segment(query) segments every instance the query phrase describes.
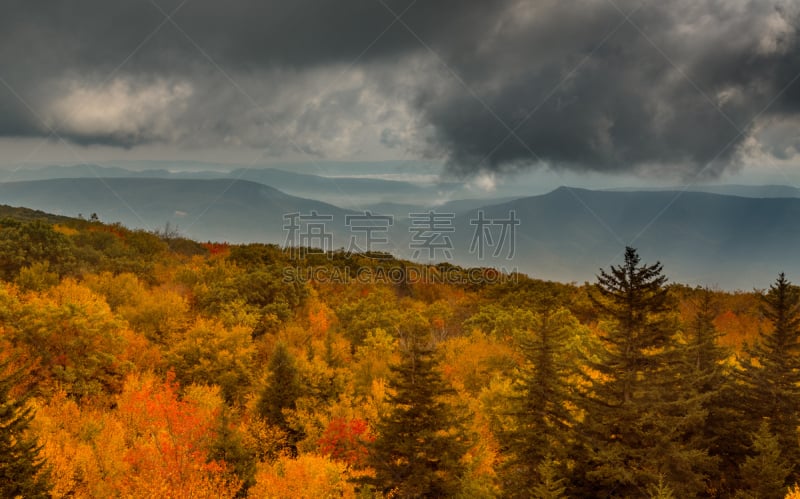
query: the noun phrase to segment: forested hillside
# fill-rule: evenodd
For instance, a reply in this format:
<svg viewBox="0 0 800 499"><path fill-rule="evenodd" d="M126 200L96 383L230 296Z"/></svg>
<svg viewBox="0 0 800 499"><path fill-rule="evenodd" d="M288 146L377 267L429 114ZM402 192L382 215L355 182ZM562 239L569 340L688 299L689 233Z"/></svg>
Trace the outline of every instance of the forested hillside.
<svg viewBox="0 0 800 499"><path fill-rule="evenodd" d="M764 291L730 293L671 284L658 256L627 249L622 263L599 270L596 282L572 285L443 264L431 267L376 254L317 253L268 245L200 244L166 232L155 233L20 210L5 210L0 229L0 497L247 497L296 498L351 497L708 497L779 498L798 492L800 403L800 291L785 276L752 285Z"/></svg>

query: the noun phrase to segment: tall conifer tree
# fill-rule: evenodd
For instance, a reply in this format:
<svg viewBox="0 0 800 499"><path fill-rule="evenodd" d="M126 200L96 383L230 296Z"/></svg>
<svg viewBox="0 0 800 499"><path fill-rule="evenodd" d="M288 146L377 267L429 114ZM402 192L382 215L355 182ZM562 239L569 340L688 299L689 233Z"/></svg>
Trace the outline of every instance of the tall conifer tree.
<svg viewBox="0 0 800 499"><path fill-rule="evenodd" d="M768 422L771 433L775 435L781 451L791 470L790 481L795 480L800 469L800 446L798 442L798 426L800 422L800 340L800 288L791 284L782 272L762 299L761 313L772 323L772 331L764 334L752 350L750 362L744 362L739 376L745 387L741 399L744 406L742 412L749 416L750 431L755 432L763 422Z"/></svg>
<svg viewBox="0 0 800 499"><path fill-rule="evenodd" d="M270 424L278 427L285 432L288 440L289 449L292 453L296 452L294 444L302 438L301 434L290 426L283 411L296 409L296 401L301 396L300 374L293 356L284 342L278 342L267 367L268 375L267 384L262 393L257 405L257 409L261 417Z"/></svg>
<svg viewBox="0 0 800 499"><path fill-rule="evenodd" d="M744 458L748 443L742 440L741 415L737 407L739 395L731 381L730 370L725 364L731 352L719 343L720 333L715 326L716 308L712 291L703 289L692 321L686 326L687 354L687 367L686 372L690 374L690 388L696 391L706 412L706 422L697 429L704 446L717 461L716 471L710 478L712 490L718 495L729 494L736 485L734 480L740 460Z"/></svg>
<svg viewBox="0 0 800 499"><path fill-rule="evenodd" d="M429 497L451 497L458 493L465 468L461 460L469 445L463 427L464 420L443 397L452 393L439 372L430 332L423 323L414 323L407 326L403 340L402 361L393 367L389 387L393 394L389 396L390 412L381 418L376 427L377 438L369 447L367 464L375 470L375 476L362 479L382 493L404 498Z"/></svg>
<svg viewBox="0 0 800 499"><path fill-rule="evenodd" d="M581 429L585 454L578 467L582 488L580 493L595 497L642 497L660 482L681 497L695 497L705 489L706 470L713 465L694 430L706 420L701 401L688 386L680 372L685 354L676 341L677 323L660 262L653 265L640 265L640 259L634 248L626 248L624 265L611 267L610 272L601 271L592 300L605 319L600 340L602 345L594 361L587 361L591 387L583 401L586 413Z"/></svg>
<svg viewBox="0 0 800 499"><path fill-rule="evenodd" d="M786 479L791 473L791 465L783 458L778 439L770 432L768 421L762 421L757 432L752 435L751 455L744 460L741 465L741 478L740 487L736 492L735 499L782 499L788 490Z"/></svg>
<svg viewBox="0 0 800 499"><path fill-rule="evenodd" d="M565 309L535 315L536 319L529 332L519 334L518 342L526 361L514 386L514 391L509 404L514 425L511 430L503 433L500 438L509 457L501 469L506 497L539 497L545 495L543 491L550 490L545 485L560 482L566 463L565 459L574 421L570 406L572 398L568 377L576 372L567 353L571 338L578 326L577 320Z"/></svg>
<svg viewBox="0 0 800 499"><path fill-rule="evenodd" d="M9 361L0 363L0 497L50 498L46 474L41 473L43 462L39 457L40 448L36 440L28 434L28 428L33 417L30 408L26 406L27 397L12 397L12 391L20 376L19 372L9 373Z"/></svg>

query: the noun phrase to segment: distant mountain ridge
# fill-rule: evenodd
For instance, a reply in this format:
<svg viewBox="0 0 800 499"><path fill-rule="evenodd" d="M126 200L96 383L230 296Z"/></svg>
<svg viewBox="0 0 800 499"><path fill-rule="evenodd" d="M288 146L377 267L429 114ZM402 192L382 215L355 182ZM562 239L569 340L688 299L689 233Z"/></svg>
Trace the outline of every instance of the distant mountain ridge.
<svg viewBox="0 0 800 499"><path fill-rule="evenodd" d="M768 285L781 270L791 277L800 276L800 197L757 198L687 191L597 191L562 187L547 194L497 202L468 200L433 208L436 213L454 213L451 232L453 262L469 266L482 265L516 269L536 277L562 281L591 281L599 269L618 262L625 245L635 246L646 261L660 260L672 281L744 289ZM68 216L98 214L104 222L120 222L134 228L161 229L168 222L187 236L201 241L264 242L283 244L288 236L286 213L331 215L332 247L348 247L352 227L345 227L346 215L363 214L363 210L350 210L312 199L290 195L269 186L246 180L217 179L75 178L0 184L0 203L31 208ZM520 223L516 228L513 260L506 260L507 250L493 258L490 250L482 261L469 249L473 245L480 211L487 220L507 219L512 210ZM400 215L412 205L385 205L399 211L392 226L386 229L391 247L372 248L392 251L402 258L413 254L412 241L421 239ZM498 226L493 226L495 243L499 242ZM434 259L443 260L445 255L438 251ZM373 205L374 214L385 211Z"/></svg>
<svg viewBox="0 0 800 499"><path fill-rule="evenodd" d="M505 218L512 209L522 222L517 231L516 255L513 262L505 262L536 276L558 280L592 280L598 270L618 261L625 245L636 246L647 261L661 260L668 274L674 281L692 284L717 285L732 289L749 289L762 283L767 284L780 270L800 277L800 198L750 198L698 192L653 191L643 192L595 191L563 187L545 194L481 208L487 218ZM477 209L460 216L457 223L467 237L473 235L468 222L477 218ZM458 258L463 263L475 262L474 256L460 251ZM469 241L463 237L457 246L468 249ZM489 259L489 264L502 265L503 259Z"/></svg>
<svg viewBox="0 0 800 499"><path fill-rule="evenodd" d="M794 186L778 185L753 185L727 184L725 185L702 185L678 186L655 188L621 188L607 189L605 190L618 192L657 191L684 192L702 192L725 195L760 198L791 198L800 197L800 189Z"/></svg>
<svg viewBox="0 0 800 499"><path fill-rule="evenodd" d="M300 197L311 197L336 204L362 207L368 204L388 201L403 202L410 200L429 200L434 201L441 198L450 198L461 190L461 183L445 183L422 185L406 181L353 177L333 177L295 172L273 168L238 168L228 171L205 170L191 171L172 171L165 169L132 170L114 166L106 166L91 164L81 164L66 166L51 166L35 168L26 168L0 173L0 182L47 180L67 178L138 178L247 180L260 183Z"/></svg>
<svg viewBox="0 0 800 499"><path fill-rule="evenodd" d="M285 222L282 215L295 212L332 214L341 220L348 211L319 201L292 196L266 185L243 180L199 179L113 178L75 178L19 182L0 183L0 203L15 206L22 206L68 216L97 214L102 221L119 222L127 226L154 230L164 228L166 223L178 228L188 236L200 240L240 242L271 241L283 240Z"/></svg>

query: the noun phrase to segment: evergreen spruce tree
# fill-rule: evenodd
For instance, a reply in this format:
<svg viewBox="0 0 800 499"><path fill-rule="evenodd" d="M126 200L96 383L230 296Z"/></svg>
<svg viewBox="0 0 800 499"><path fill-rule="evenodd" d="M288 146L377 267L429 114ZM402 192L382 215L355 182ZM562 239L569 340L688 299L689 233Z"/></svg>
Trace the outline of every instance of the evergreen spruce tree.
<svg viewBox="0 0 800 499"><path fill-rule="evenodd" d="M735 486L735 478L740 461L746 453L747 445L741 441L741 415L737 407L739 395L736 391L725 363L730 354L729 350L719 344L720 333L715 326L716 308L711 290L703 289L694 318L687 327L687 371L691 377L692 387L697 393L707 414L705 424L698 429L704 445L717 462L716 472L710 478L712 490L718 495L728 495Z"/></svg>
<svg viewBox="0 0 800 499"><path fill-rule="evenodd" d="M713 463L695 430L706 421L701 400L686 381L688 377L683 373L685 353L676 341L677 322L660 263L642 266L635 249L626 248L624 265L611 267L610 272L601 271L592 300L606 320L601 338L602 347L594 360L587 360L587 378L592 386L582 401L586 412L581 429L585 453L578 462L578 484L581 488L576 494L595 497L643 497L660 482L679 497L696 497L706 489L705 474Z"/></svg>
<svg viewBox="0 0 800 499"><path fill-rule="evenodd" d="M523 494L518 495L535 499L567 499L566 487L561 464L556 462L548 456L539 463L536 467L536 473L538 481L530 487L527 495Z"/></svg>
<svg viewBox="0 0 800 499"><path fill-rule="evenodd" d="M26 407L27 397L12 398L12 390L20 378L19 372L8 374L9 362L0 363L0 497L44 498L49 497L49 485L46 473L42 473L43 462L39 457L40 448L36 440L26 433L33 417L30 408Z"/></svg>
<svg viewBox="0 0 800 499"><path fill-rule="evenodd" d="M257 409L261 417L268 423L278 427L286 433L291 451L295 452L294 445L302 436L288 424L283 410L294 410L296 406L296 401L301 395L300 375L294 358L285 343L278 342L267 367L268 373L267 384L258 402Z"/></svg>
<svg viewBox="0 0 800 499"><path fill-rule="evenodd" d="M370 444L367 465L375 470L375 477L364 477L361 481L374 487L380 493L402 498L437 497L452 497L458 493L465 468L461 460L469 446L463 426L464 420L444 398L454 391L446 385L439 372L430 332L425 324L417 323L408 326L403 342L402 361L393 367L389 387L392 393L388 400L392 410L376 423L376 440Z"/></svg>
<svg viewBox="0 0 800 499"><path fill-rule="evenodd" d="M573 331L578 327L577 320L565 309L536 316L536 324L532 324L532 331L520 335L518 341L526 360L509 404L514 422L513 429L499 436L504 447L504 451L509 457L502 467L501 473L506 497L538 497L550 490L548 497L556 497L561 483L557 477L564 476L565 461L574 419L569 407L572 396L567 377L576 371L569 361L567 351ZM546 471L548 476L543 476L541 471ZM552 484L559 484L556 488L552 489Z"/></svg>
<svg viewBox="0 0 800 499"><path fill-rule="evenodd" d="M768 421L763 421L756 432L752 436L752 456L747 457L741 466L742 488L736 492L736 499L782 499L788 490L785 482L791 471L791 465L783 458L778 439L770 431Z"/></svg>
<svg viewBox="0 0 800 499"><path fill-rule="evenodd" d="M648 499L677 499L669 486L664 483L663 477L659 477L658 483L652 486L648 490Z"/></svg>
<svg viewBox="0 0 800 499"><path fill-rule="evenodd" d="M700 380L702 391L715 391L724 377L720 365L730 355L727 349L719 345L721 334L716 328L713 322L716 316L712 292L706 288L702 290L698 307L693 320L688 329L688 357L696 375Z"/></svg>
<svg viewBox="0 0 800 499"><path fill-rule="evenodd" d="M255 485L256 459L255 454L247 449L240 435L232 427L232 421L230 415L230 411L227 406L223 406L219 421L219 425L209 450L209 459L224 461L231 471L241 482L241 487L235 497L245 497L249 488Z"/></svg>
<svg viewBox="0 0 800 499"><path fill-rule="evenodd" d="M784 459L788 462L792 473L789 481L796 481L800 468L800 446L798 442L798 426L800 422L800 330L800 289L789 282L782 272L769 290L762 298L762 313L771 323L773 327L771 332L764 334L752 350L750 362L744 362L739 377L743 384L742 403L742 413L749 416L750 432L756 431L763 421L768 421L770 429L777 439Z"/></svg>

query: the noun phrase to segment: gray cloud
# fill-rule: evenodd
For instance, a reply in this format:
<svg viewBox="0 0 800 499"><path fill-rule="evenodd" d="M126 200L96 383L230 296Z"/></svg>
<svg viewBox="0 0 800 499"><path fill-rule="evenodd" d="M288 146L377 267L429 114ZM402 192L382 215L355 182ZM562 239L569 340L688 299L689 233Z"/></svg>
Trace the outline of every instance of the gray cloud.
<svg viewBox="0 0 800 499"><path fill-rule="evenodd" d="M158 6L138 0L41 3L12 0L0 22L0 76L38 113L36 117L5 88L0 86L0 137L48 135L50 127L71 142L132 147L147 143L239 145L262 148L275 156L293 150L324 157L357 153L373 144L446 159L452 172L467 175L482 171L512 171L543 163L557 169L654 172L672 175L715 174L737 165L743 144L764 138L763 152L783 159L797 153L790 123L800 110L800 84L791 85L764 113L766 107L800 71L799 12L794 2L730 0L678 0L640 5L630 0L528 1L389 0L344 0L337 2L236 1L223 4L209 0L156 0ZM190 39L168 22L152 34L176 8L174 20ZM390 11L404 14L400 23ZM627 24L623 13L633 12Z"/></svg>
<svg viewBox="0 0 800 499"><path fill-rule="evenodd" d="M572 15L573 4L553 3L541 25L526 29L512 42L488 52L486 61L471 61L475 68L492 65L491 53L503 53L505 67L519 67L517 77L497 86L484 85L494 72L470 71L469 88L494 88L480 94L499 120L462 88L434 96L425 103L426 115L437 131L437 141L449 152L454 169L468 172L480 167L513 169L540 159L558 168L617 170L661 168L684 175L699 172L712 175L734 162L739 145L746 138L755 118L799 71L796 15L764 3L703 2L702 9L688 2L672 2L647 5L631 17L636 26L624 24L594 53L590 52L621 21L620 13L608 2L588 2L596 9L587 11L585 17ZM766 113L792 112L799 85L790 88ZM559 57L537 54L552 43L551 37L560 32L555 50L565 52ZM626 12L635 7L628 1L620 6ZM511 138L506 127L518 128ZM503 48L520 50L509 55ZM571 77L569 72L580 64L579 68ZM528 57L524 47L532 47Z"/></svg>

